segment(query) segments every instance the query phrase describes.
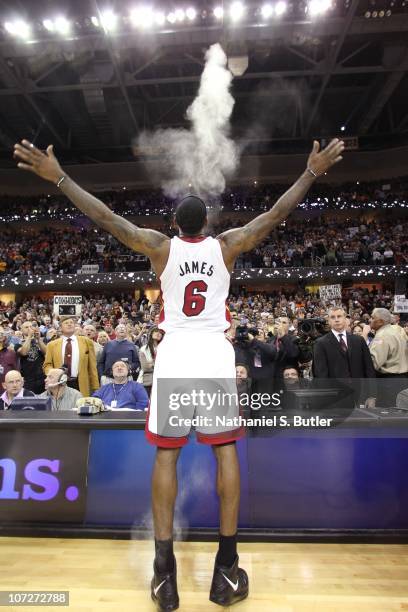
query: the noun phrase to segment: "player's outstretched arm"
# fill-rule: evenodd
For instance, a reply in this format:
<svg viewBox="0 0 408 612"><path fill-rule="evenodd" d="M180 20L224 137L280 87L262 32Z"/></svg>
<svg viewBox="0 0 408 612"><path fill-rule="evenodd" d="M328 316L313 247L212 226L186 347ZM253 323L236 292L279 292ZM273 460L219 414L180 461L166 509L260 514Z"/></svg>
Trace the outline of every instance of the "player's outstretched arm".
<svg viewBox="0 0 408 612"><path fill-rule="evenodd" d="M63 170L53 152L53 145L48 146L45 154L25 139L19 144L14 145L14 156L18 161L18 167L36 174L44 179L59 185L60 189L73 204L100 227L109 232L128 247L149 257L157 258L161 247L169 241L168 237L158 231L140 228L120 216L115 214L102 202L76 184Z"/></svg>
<svg viewBox="0 0 408 612"><path fill-rule="evenodd" d="M268 236L272 229L286 219L297 206L309 189L316 178L322 175L332 166L342 160L342 153L344 149L344 142L334 138L327 147L319 152L319 143L314 141L312 151L308 157L307 168L294 184L284 193L270 210L260 215L241 228L237 228L226 231L217 237L221 244L223 254L227 267L231 268L235 259L240 253L248 251L254 248Z"/></svg>

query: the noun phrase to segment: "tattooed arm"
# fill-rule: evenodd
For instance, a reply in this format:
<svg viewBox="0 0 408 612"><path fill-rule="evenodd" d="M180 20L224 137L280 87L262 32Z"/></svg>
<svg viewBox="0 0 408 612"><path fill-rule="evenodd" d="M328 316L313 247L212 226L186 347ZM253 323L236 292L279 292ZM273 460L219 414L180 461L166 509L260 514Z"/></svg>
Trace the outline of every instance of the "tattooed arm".
<svg viewBox="0 0 408 612"><path fill-rule="evenodd" d="M105 204L82 188L66 175L54 154L52 144L47 148L46 153L41 151L24 139L21 144L16 144L14 148L14 157L19 160L17 167L32 172L45 179L56 184L60 182L59 188L73 204L100 227L110 233L121 242L133 250L142 253L151 259L153 267L158 275L163 271L168 256L170 241L168 237L155 230L139 228L127 220L111 211Z"/></svg>
<svg viewBox="0 0 408 612"><path fill-rule="evenodd" d="M319 143L314 140L313 149L308 159L307 168L295 183L284 193L270 210L260 215L241 228L237 228L226 231L217 237L221 244L224 260L228 269L232 271L236 258L239 254L253 249L259 244L270 234L271 230L285 220L297 206L309 189L316 178L326 172L329 168L342 159L341 154L344 149L344 142L334 138L323 151L319 152Z"/></svg>

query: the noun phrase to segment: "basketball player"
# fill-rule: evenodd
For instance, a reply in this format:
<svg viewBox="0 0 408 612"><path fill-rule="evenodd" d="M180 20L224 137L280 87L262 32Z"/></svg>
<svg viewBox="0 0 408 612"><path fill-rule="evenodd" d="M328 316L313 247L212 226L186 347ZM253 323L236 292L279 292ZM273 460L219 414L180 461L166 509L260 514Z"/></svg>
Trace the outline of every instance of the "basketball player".
<svg viewBox="0 0 408 612"><path fill-rule="evenodd" d="M50 144L45 153L26 140L15 146L14 156L18 159L18 166L56 184L64 195L82 212L128 247L149 257L153 268L161 284L164 309L160 326L166 333L157 350L151 401L146 427L146 437L157 449L152 481L152 502L155 537L154 575L151 586L151 594L160 611L177 610L179 603L176 578L176 562L173 552L173 520L177 489L176 466L181 447L187 443L188 430L179 435L163 435L161 412L168 407L156 405L159 379L235 379L234 350L224 333L228 326L225 303L228 296L230 277L236 259L240 253L252 250L268 236L273 228L281 223L300 202L314 181L342 158L344 143L335 138L324 150L320 151L319 143L315 141L304 172L271 209L252 220L245 226L227 231L214 238L203 235L207 218L205 202L194 196L188 196L178 204L175 215L180 235L172 239L155 230L138 228L129 221L115 214L103 203L76 184L61 168ZM198 441L212 446L217 462L217 490L220 501L220 525L219 548L215 561L210 600L223 606L230 605L248 596L248 576L238 565L237 544L237 529L240 489L240 475L235 443L243 434L241 429L227 428L210 434L197 429Z"/></svg>

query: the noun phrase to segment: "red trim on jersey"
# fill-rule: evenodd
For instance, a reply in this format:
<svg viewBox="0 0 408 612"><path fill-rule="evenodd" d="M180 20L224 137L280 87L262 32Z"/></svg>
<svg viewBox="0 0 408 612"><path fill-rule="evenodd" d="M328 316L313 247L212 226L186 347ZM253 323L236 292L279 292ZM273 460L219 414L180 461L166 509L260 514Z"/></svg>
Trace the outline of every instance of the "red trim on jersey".
<svg viewBox="0 0 408 612"><path fill-rule="evenodd" d="M161 286L161 282L160 285L160 296L161 305L159 313L159 325L164 322L165 318L164 302L163 297ZM163 331L164 333L164 330L160 330Z"/></svg>
<svg viewBox="0 0 408 612"><path fill-rule="evenodd" d="M213 434L206 435L201 433L197 431L196 434L197 442L208 445L218 445L225 444L230 442L237 441L245 436L245 427L241 427L236 430Z"/></svg>
<svg viewBox="0 0 408 612"><path fill-rule="evenodd" d="M223 331L225 332L229 330L231 326L232 322L231 314L229 308L227 304L227 300L226 299L225 314L226 320L229 324L227 328Z"/></svg>
<svg viewBox="0 0 408 612"><path fill-rule="evenodd" d="M206 239L207 237L208 236L199 235L201 236L192 237L182 236L178 236L181 240L192 243L195 243L200 242Z"/></svg>
<svg viewBox="0 0 408 612"><path fill-rule="evenodd" d="M178 448L182 447L186 445L188 441L188 436L178 437L180 438L171 437L167 437L161 436L150 431L148 426L149 422L150 408L150 401L149 401L147 414L145 426L145 436L148 442L153 445L164 448Z"/></svg>

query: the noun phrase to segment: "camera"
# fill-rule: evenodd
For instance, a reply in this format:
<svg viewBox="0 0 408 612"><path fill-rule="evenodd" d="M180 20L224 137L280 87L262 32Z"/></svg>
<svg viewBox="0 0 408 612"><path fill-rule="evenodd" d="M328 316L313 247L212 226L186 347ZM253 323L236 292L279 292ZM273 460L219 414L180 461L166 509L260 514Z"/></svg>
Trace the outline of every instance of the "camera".
<svg viewBox="0 0 408 612"><path fill-rule="evenodd" d="M299 331L302 335L314 338L323 335L327 332L327 323L325 319L316 317L303 320L299 327Z"/></svg>
<svg viewBox="0 0 408 612"><path fill-rule="evenodd" d="M245 325L239 325L241 326L237 326L235 334L235 339L237 342L246 343L250 341L248 336L250 334L255 337L259 334L258 330L255 328L249 328Z"/></svg>

